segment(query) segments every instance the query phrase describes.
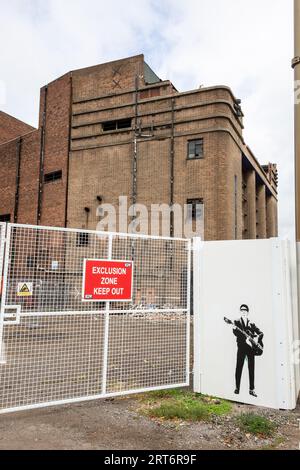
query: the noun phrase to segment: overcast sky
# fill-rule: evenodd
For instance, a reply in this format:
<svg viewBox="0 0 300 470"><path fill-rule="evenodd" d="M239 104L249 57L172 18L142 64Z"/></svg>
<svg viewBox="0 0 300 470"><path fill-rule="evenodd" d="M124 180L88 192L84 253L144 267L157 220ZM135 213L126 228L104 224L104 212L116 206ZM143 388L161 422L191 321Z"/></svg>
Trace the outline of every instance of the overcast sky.
<svg viewBox="0 0 300 470"><path fill-rule="evenodd" d="M241 99L245 118L245 139L261 163L276 162L279 167L280 233L282 237L293 236L294 195L293 190L293 74L290 66L293 53L292 0L160 0L54 0L0 0L0 108L37 127L40 87L68 71L141 53L145 54L146 61L162 79L170 79L180 91L221 84L230 86L237 97Z"/></svg>

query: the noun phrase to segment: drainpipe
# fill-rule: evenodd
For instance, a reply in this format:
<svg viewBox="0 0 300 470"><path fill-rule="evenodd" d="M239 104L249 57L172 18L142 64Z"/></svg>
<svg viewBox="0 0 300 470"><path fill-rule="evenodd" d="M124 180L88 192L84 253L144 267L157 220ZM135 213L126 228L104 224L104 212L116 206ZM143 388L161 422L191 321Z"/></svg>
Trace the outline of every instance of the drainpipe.
<svg viewBox="0 0 300 470"><path fill-rule="evenodd" d="M45 144L46 122L47 102L48 88L46 85L44 93L44 101L42 121L41 136L40 158L39 179L38 205L37 212L37 225L40 225L42 213L42 202L43 198L44 180L44 171L45 149Z"/></svg>
<svg viewBox="0 0 300 470"><path fill-rule="evenodd" d="M23 137L20 137L17 144L16 159L16 188L15 197L14 218L14 223L17 223L18 221L19 197L20 199L20 179L21 159L22 138Z"/></svg>
<svg viewBox="0 0 300 470"><path fill-rule="evenodd" d="M134 131L133 150L132 173L132 202L134 210L132 220L133 222L136 218L136 213L137 193L137 167L138 149L138 145L137 140L139 132L138 131L138 102L139 82L139 78L137 75L135 78L135 108Z"/></svg>
<svg viewBox="0 0 300 470"><path fill-rule="evenodd" d="M67 165L66 184L66 189L65 210L65 217L64 224L66 228L68 224L68 213L69 191L69 183L70 161L71 146L72 136L72 120L73 114L72 116L73 110L73 74L71 71L70 76L70 93L69 114L69 125L68 146Z"/></svg>
<svg viewBox="0 0 300 470"><path fill-rule="evenodd" d="M174 199L174 168L175 146L175 100L176 99L172 98L171 105L171 138L170 145L171 143L170 155L170 206L172 210L173 209ZM173 210L171 211L170 222L170 236L174 238L174 214Z"/></svg>

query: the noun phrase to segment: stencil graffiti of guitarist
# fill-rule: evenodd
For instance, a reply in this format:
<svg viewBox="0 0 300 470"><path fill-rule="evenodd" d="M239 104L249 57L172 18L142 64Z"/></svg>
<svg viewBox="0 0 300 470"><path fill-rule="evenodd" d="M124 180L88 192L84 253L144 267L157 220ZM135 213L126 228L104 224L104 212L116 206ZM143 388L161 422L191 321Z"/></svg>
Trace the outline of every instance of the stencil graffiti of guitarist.
<svg viewBox="0 0 300 470"><path fill-rule="evenodd" d="M224 317L225 322L232 325L233 333L236 337L237 343L237 357L235 377L236 385L235 394L239 394L242 374L245 361L247 358L249 377L249 394L254 397L258 397L255 391L255 356L261 356L263 353L263 348L264 346L262 340L264 335L257 326L249 321L249 307L244 304L240 306L241 317L234 322Z"/></svg>

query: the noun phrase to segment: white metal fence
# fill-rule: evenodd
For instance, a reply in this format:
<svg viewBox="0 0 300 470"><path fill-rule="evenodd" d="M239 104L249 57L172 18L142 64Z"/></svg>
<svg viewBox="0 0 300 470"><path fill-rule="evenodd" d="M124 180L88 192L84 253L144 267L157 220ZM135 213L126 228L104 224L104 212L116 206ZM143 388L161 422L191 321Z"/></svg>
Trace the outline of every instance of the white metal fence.
<svg viewBox="0 0 300 470"><path fill-rule="evenodd" d="M10 224L0 224L0 261L3 272L0 325L0 412L4 412L164 388L188 385L189 379L190 307L190 241L182 239L150 237L145 236ZM82 302L83 259L99 259L133 261L134 265L132 302ZM31 289L30 295L20 297L19 286L25 283Z"/></svg>

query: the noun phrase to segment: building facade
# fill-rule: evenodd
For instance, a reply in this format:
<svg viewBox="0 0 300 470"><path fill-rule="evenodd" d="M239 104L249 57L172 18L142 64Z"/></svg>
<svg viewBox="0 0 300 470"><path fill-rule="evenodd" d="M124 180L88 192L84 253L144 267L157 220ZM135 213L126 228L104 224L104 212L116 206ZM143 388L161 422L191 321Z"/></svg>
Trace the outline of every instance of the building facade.
<svg viewBox="0 0 300 470"><path fill-rule="evenodd" d="M200 202L204 207L204 239L211 240L249 239L275 237L278 233L277 210L277 169L275 164L261 165L243 140L243 115L240 102L226 86L205 88L179 93L169 80L161 81L145 62L142 54L133 57L67 73L41 89L39 127L35 129L0 112L0 219L19 223L60 226L87 229L95 229L99 220L99 203L113 204L118 215L120 196L127 196L129 204L143 204L149 208L153 204L188 204L193 207ZM174 234L173 219L171 214L170 235ZM124 230L117 225L116 230Z"/></svg>

